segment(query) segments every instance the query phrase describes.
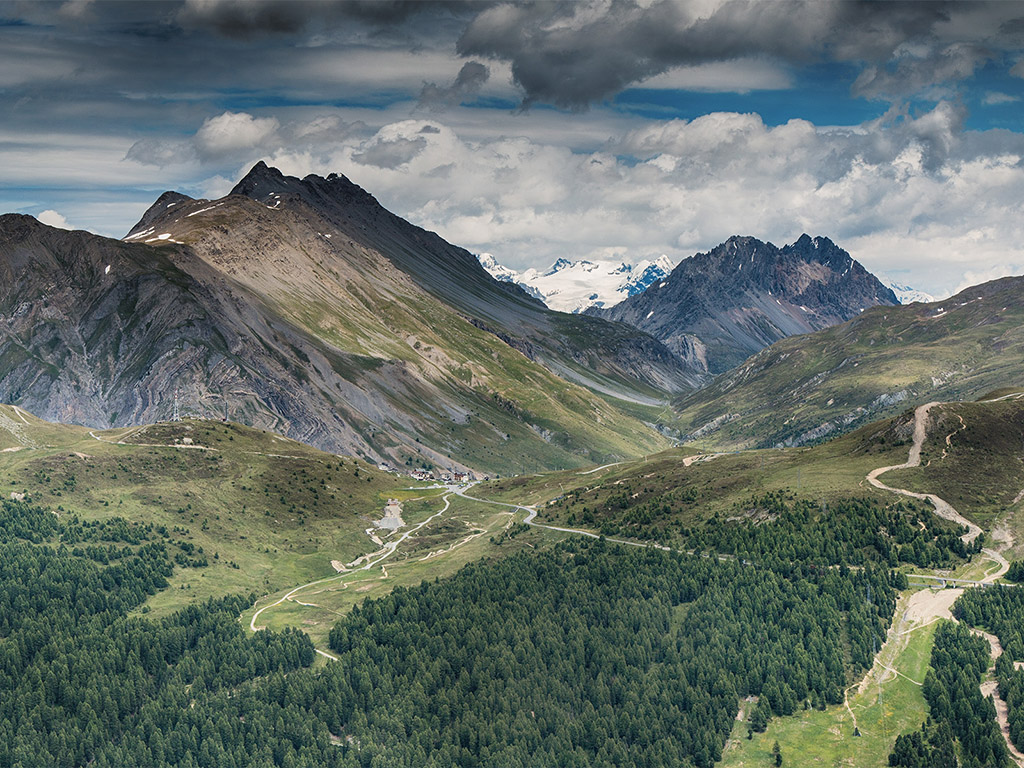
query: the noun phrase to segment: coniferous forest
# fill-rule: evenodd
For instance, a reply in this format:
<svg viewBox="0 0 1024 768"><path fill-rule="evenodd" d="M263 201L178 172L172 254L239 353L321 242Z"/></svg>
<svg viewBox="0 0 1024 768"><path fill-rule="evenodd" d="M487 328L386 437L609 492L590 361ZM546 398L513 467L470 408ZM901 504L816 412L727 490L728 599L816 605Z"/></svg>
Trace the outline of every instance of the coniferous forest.
<svg viewBox="0 0 1024 768"><path fill-rule="evenodd" d="M3 502L0 519L0 766L175 766L566 765L711 765L719 756L743 695L761 695L752 726L762 728L770 717L841 701L843 686L870 662L871 638L883 635L893 608L894 590L888 570L871 565L860 569L803 566L754 567L737 562L572 540L550 549L467 566L454 577L367 602L337 624L330 642L339 659L313 672L313 646L301 632L249 634L236 619L252 597L224 598L154 621L132 614L171 574L173 539L164 531L121 521L89 525L20 503Z"/></svg>
<svg viewBox="0 0 1024 768"><path fill-rule="evenodd" d="M989 665L989 646L986 640L973 633L964 625L943 620L936 632L931 658L931 667L922 686L929 709L929 718L919 731L898 737L888 765L910 768L1000 768L1010 765L1006 746L995 719L995 710L992 700L982 696L979 686L983 674Z"/></svg>
<svg viewBox="0 0 1024 768"><path fill-rule="evenodd" d="M1003 652L996 662L995 669L1000 695L1007 702L1010 739L1018 749L1024 749L1024 662L1024 590L1019 589L973 590L962 595L955 606L955 615L966 623L987 629L999 638Z"/></svg>
<svg viewBox="0 0 1024 768"><path fill-rule="evenodd" d="M785 536L764 525L708 526L703 537L764 559L756 564L736 556L694 555L573 538L547 548L467 565L453 577L366 601L340 620L329 635L335 660L313 670L314 648L306 634L297 631L249 633L237 620L253 596L226 597L150 621L140 609L147 597L164 588L174 567L203 567L203 561L178 555L188 547L165 529L120 520L85 522L22 503L0 502L0 768L40 766L361 766L712 766L720 757L743 697L757 696L747 728L762 732L772 718L841 703L844 689L872 663L873 647L884 639L903 577L887 567L898 552L880 538L860 535L834 550L795 546L806 510L793 509ZM899 737L891 765L964 765L1002 765L1007 757L988 702L976 689L988 661L987 644L960 625L940 627L924 692L932 715L921 731ZM1019 590L977 590L966 593L956 608L963 621L992 628L1008 648L998 668L1001 688L1010 704L1015 739L1020 737L1022 674L1011 662L1022 655ZM852 503L850 519L875 518L874 510Z"/></svg>

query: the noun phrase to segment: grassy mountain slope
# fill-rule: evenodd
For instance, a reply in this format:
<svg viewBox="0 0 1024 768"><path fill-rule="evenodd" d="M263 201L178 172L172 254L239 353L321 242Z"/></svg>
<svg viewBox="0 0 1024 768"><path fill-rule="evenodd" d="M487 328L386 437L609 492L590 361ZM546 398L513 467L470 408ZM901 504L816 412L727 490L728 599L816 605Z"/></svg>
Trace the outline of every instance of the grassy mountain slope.
<svg viewBox="0 0 1024 768"><path fill-rule="evenodd" d="M448 576L475 559L504 557L561 537L536 529L511 529L513 517L510 510L446 495L443 490L384 472L362 461L328 454L276 434L229 422L190 419L129 428L98 430L46 422L17 407L0 405L0 498L19 498L68 520L101 521L120 518L166 530L175 569L168 588L147 599L143 612L161 617L181 607L232 594L257 594L257 608L272 606L260 614L257 625L277 629L302 627L322 649L337 618L369 597L382 597L399 586L415 587L425 580ZM400 500L403 525L393 532L377 526L390 499ZM317 583L282 601L281 597L310 582ZM254 609L243 614L242 623L248 628Z"/></svg>
<svg viewBox="0 0 1024 768"><path fill-rule="evenodd" d="M196 547L189 559L206 556L207 567L177 569L170 589L154 598L154 604L172 606L232 593L269 592L329 572L332 558L346 562L376 547L364 531L382 517L386 499L424 496L423 492L405 490L416 484L356 460L331 455L272 433L233 423L193 420L101 431L49 423L13 406L0 406L0 439L9 446L0 455L0 487L5 498L14 493L55 512L93 520L114 517L165 526ZM427 498L406 505L406 515L413 520L436 504Z"/></svg>
<svg viewBox="0 0 1024 768"><path fill-rule="evenodd" d="M678 402L680 430L703 447L757 447L811 443L920 403L975 398L993 389L1018 380L1024 365L1024 278L1005 278L968 289L947 300L930 304L872 308L850 322L808 335L788 338L752 357L741 366L717 378L710 386Z"/></svg>
<svg viewBox="0 0 1024 768"><path fill-rule="evenodd" d="M537 521L637 539L680 543L712 521L770 525L777 515L775 499L802 498L812 500L821 511L852 497L870 499L886 507L914 509L931 518L929 505L869 485L864 478L873 469L905 463L913 439L914 409L874 423L817 446L705 454L679 448L642 459L587 471L577 470L504 479L480 486L476 493L500 500L539 504ZM992 547L1007 549L1006 557L1021 557L1024 543L1024 390L1002 389L980 401L944 403L930 408L919 468L889 470L881 479L889 486L938 495L987 532ZM937 531L949 527L936 519Z"/></svg>
<svg viewBox="0 0 1024 768"><path fill-rule="evenodd" d="M923 447L920 467L894 471L886 475L885 483L912 490L935 493L952 504L963 514L986 528L992 529L997 542L1011 535L1017 545L1008 556L1019 557L1024 550L1024 520L1020 520L1024 495L1024 391L1003 389L986 395L982 401L949 403L934 407L929 413L928 440Z"/></svg>
<svg viewBox="0 0 1024 768"><path fill-rule="evenodd" d="M905 461L912 430L912 413L873 425L816 447L701 454L689 449L675 449L593 471L572 470L538 476L524 476L493 481L477 489L490 498L543 504L537 520L557 525L574 524L597 531L606 523L620 535L658 536L663 532L700 524L714 515L731 516L754 497L778 491L827 502L856 495L872 497L888 504L894 497L863 483L868 472L876 467ZM552 504L545 503L560 496L564 498ZM629 515L642 507L643 515Z"/></svg>
<svg viewBox="0 0 1024 768"><path fill-rule="evenodd" d="M230 417L332 450L400 464L468 466L491 472L577 465L664 446L655 432L581 387L568 383L400 276L391 277L365 265L353 267L352 291L341 296L312 292L269 300L241 281L247 270L265 276L258 260L247 262L237 278L167 237L161 247L48 228L27 216L0 216L0 318L0 398L52 419L101 427L146 423L170 417L176 388L186 414ZM247 211L268 208L244 197ZM316 237L304 229L296 248ZM292 262L281 266L282 272L294 271Z"/></svg>

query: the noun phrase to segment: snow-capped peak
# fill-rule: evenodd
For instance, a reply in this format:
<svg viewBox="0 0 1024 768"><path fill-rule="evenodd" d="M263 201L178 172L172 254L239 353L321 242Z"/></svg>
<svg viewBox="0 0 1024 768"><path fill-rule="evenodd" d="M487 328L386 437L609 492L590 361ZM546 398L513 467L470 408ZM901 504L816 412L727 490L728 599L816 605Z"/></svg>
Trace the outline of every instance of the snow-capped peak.
<svg viewBox="0 0 1024 768"><path fill-rule="evenodd" d="M582 264L586 264L588 262L573 262L564 258L559 258L545 274L545 276L553 275L559 272L567 270Z"/></svg>
<svg viewBox="0 0 1024 768"><path fill-rule="evenodd" d="M904 284L893 281L887 281L886 283L893 291L900 303L904 305L916 302L925 303L932 303L936 301L936 298L926 292L918 290Z"/></svg>
<svg viewBox="0 0 1024 768"><path fill-rule="evenodd" d="M507 282L518 282L519 276L517 272L497 262L493 255L489 253L483 253L478 255L478 260L483 268L491 274L496 280Z"/></svg>
<svg viewBox="0 0 1024 768"><path fill-rule="evenodd" d="M551 268L543 272L533 268L518 272L501 265L488 253L478 257L482 266L497 279L515 283L542 300L552 309L574 313L581 312L591 306L610 307L666 278L673 267L672 261L664 254L653 260L643 260L635 264L623 262L558 259Z"/></svg>

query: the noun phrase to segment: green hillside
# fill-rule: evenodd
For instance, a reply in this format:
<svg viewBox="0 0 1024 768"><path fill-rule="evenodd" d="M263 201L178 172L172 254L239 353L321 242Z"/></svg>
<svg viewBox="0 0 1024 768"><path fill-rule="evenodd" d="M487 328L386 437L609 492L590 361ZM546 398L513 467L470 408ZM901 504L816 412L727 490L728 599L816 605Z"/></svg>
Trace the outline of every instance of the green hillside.
<svg viewBox="0 0 1024 768"><path fill-rule="evenodd" d="M14 423L20 427L17 434L0 428L0 435L18 443L19 450L0 452L0 484L7 498L13 493L60 515L90 520L118 517L165 527L196 548L190 559L205 557L206 567L176 569L169 588L152 599L152 608L172 607L233 593L267 593L332 571L330 560L349 561L375 547L365 532L381 516L388 497L415 499L405 506L410 520L426 513L434 502L429 492L406 490L416 482L380 471L364 462L330 455L277 435L231 423L191 420L118 430L96 431L44 422L9 406L0 406L0 427Z"/></svg>
<svg viewBox="0 0 1024 768"><path fill-rule="evenodd" d="M1005 556L1019 559L1024 552L1024 515L1020 514L1024 497L1024 391L1009 389L1002 389L986 395L984 401L941 404L930 411L929 433L932 437L924 445L920 467L893 471L884 477L887 484L912 490L933 492L953 505L964 515L991 531L996 544L1012 539L1015 545Z"/></svg>
<svg viewBox="0 0 1024 768"><path fill-rule="evenodd" d="M1006 278L969 289L940 303L871 308L850 322L808 335L788 338L757 354L704 389L677 402L679 428L695 444L706 448L767 447L785 444L812 444L917 404L932 401L969 400L1018 380L1024 365L1024 278Z"/></svg>
<svg viewBox="0 0 1024 768"><path fill-rule="evenodd" d="M170 586L147 599L145 610L161 616L180 607L231 594L255 594L258 608L280 602L261 614L258 625L276 628L303 627L322 648L337 617L368 597L382 597L398 586L417 586L422 580L451 575L468 562L484 557L503 557L559 536L536 530L507 534L514 520L510 510L461 499L407 477L384 472L365 462L329 454L275 434L233 423L189 419L134 428L97 431L45 422L14 406L0 406L0 487L4 498L20 499L56 513L61 520L103 521L118 518L168 531L176 567L168 579ZM391 498L401 502L402 526L394 531L377 527ZM318 583L282 602L278 598L309 582ZM254 611L243 616L247 626Z"/></svg>
<svg viewBox="0 0 1024 768"><path fill-rule="evenodd" d="M811 504L810 516L824 526L828 513L854 497L888 510L901 510L942 537L956 527L932 517L930 504L869 485L865 477L876 468L905 464L911 446L915 411L906 409L900 416L869 424L845 436L811 447L700 454L690 449L676 449L642 459L586 470L509 478L486 484L474 492L496 500L538 505L538 523L577 528L607 535L688 547L709 545L708 531L714 530L720 546L728 540L720 531L748 523L769 525L799 512L802 504ZM1016 515L1024 500L1024 394L1004 388L983 401L935 405L929 412L919 468L893 469L880 477L886 485L939 496L986 531L999 547L1014 543L1013 555L1022 550L1024 516ZM822 537L835 534L823 528Z"/></svg>
<svg viewBox="0 0 1024 768"><path fill-rule="evenodd" d="M900 418L872 424L843 437L812 448L765 449L720 453L698 453L689 448L673 449L638 460L610 465L595 471L577 470L504 479L485 484L476 491L498 500L543 504L538 519L566 525L570 517L580 523L586 506L594 519L589 526L598 531L604 521L626 536L629 528L655 535L669 527L688 526L718 514L727 516L755 495L784 491L826 502L858 494L888 500L891 495L865 485L864 478L874 467L903 462L910 444L909 413ZM629 511L643 509L647 523L625 523Z"/></svg>

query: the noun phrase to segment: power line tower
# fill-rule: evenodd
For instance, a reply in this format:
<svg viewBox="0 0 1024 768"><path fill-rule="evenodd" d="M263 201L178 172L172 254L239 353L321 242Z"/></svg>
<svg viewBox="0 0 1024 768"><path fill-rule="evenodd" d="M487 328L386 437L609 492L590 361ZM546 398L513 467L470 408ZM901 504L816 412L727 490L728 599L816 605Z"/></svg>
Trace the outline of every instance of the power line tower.
<svg viewBox="0 0 1024 768"><path fill-rule="evenodd" d="M180 421L179 400L179 393L177 388L175 388L174 393L173 406L172 417L172 421Z"/></svg>

